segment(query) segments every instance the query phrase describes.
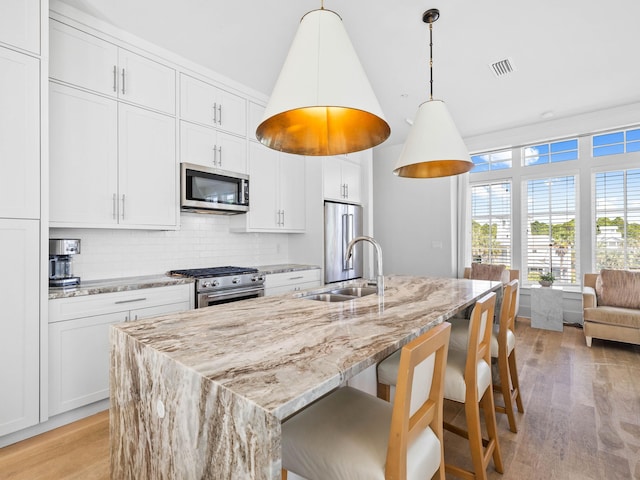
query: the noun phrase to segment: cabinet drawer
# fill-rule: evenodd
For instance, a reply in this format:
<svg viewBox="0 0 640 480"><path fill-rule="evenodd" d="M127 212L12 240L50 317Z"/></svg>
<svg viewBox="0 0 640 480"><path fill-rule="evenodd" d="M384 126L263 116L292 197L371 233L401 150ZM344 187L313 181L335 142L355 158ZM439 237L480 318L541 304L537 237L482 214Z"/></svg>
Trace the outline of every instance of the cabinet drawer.
<svg viewBox="0 0 640 480"><path fill-rule="evenodd" d="M306 270L289 272L272 274L268 274L265 279L265 288L270 288L291 285L297 285L312 282L320 282L320 269L312 269Z"/></svg>
<svg viewBox="0 0 640 480"><path fill-rule="evenodd" d="M49 323L57 322L71 319L139 309L191 301L193 284L179 285L100 294L49 300Z"/></svg>

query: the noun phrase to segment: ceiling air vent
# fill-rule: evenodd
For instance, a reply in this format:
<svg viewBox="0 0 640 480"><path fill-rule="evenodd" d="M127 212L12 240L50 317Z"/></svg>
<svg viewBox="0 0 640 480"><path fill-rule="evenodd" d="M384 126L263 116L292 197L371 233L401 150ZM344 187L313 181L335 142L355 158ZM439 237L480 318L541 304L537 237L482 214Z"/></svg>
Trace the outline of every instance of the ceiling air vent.
<svg viewBox="0 0 640 480"><path fill-rule="evenodd" d="M493 73L497 78L505 76L514 72L515 68L511 59L507 58L491 64L490 68Z"/></svg>

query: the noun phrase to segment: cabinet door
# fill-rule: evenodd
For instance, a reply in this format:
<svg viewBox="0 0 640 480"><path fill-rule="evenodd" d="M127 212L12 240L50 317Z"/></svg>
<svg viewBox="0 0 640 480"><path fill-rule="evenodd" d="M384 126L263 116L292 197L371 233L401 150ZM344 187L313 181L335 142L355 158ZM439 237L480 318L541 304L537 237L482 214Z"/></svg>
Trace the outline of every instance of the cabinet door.
<svg viewBox="0 0 640 480"><path fill-rule="evenodd" d="M104 399L109 397L109 329L111 324L125 321L128 311L48 324L49 326L49 415L51 416L67 411Z"/></svg>
<svg viewBox="0 0 640 480"><path fill-rule="evenodd" d="M180 161L200 165L211 168L217 167L218 153L216 143L216 133L215 129L182 121L180 123Z"/></svg>
<svg viewBox="0 0 640 480"><path fill-rule="evenodd" d="M306 214L305 210L306 206L305 197L305 159L303 156L281 153L280 156L280 180L279 184L280 194L280 205L283 212L282 217L282 228L288 231L304 231Z"/></svg>
<svg viewBox="0 0 640 480"><path fill-rule="evenodd" d="M249 107L248 130L247 135L249 140L257 141L256 133L257 128L261 122L265 111L265 107L261 105L251 102L249 102Z"/></svg>
<svg viewBox="0 0 640 480"><path fill-rule="evenodd" d="M115 45L51 19L50 24L50 77L68 83L107 95L116 96L118 87L118 49Z"/></svg>
<svg viewBox="0 0 640 480"><path fill-rule="evenodd" d="M40 0L2 0L2 14L0 14L0 41L16 47L36 53L40 53Z"/></svg>
<svg viewBox="0 0 640 480"><path fill-rule="evenodd" d="M175 70L129 51L120 48L119 57L119 79L118 95L122 99L164 112L173 115L175 114Z"/></svg>
<svg viewBox="0 0 640 480"><path fill-rule="evenodd" d="M54 83L50 83L50 222L54 225L75 225L79 226L102 225L116 225L117 218L117 101Z"/></svg>
<svg viewBox="0 0 640 480"><path fill-rule="evenodd" d="M191 305L189 301L184 301L184 302L150 307L132 310L129 313L128 321L134 321L151 317L187 311L191 309Z"/></svg>
<svg viewBox="0 0 640 480"><path fill-rule="evenodd" d="M180 115L183 119L215 127L242 136L246 136L246 100L243 98L209 84L185 75L181 75Z"/></svg>
<svg viewBox="0 0 640 480"><path fill-rule="evenodd" d="M122 103L118 106L119 150L119 223L128 225L176 227L178 213L177 190L177 167L175 159L175 122L174 118Z"/></svg>
<svg viewBox="0 0 640 480"><path fill-rule="evenodd" d="M344 196L345 190L342 180L341 165L342 159L335 157L325 157L323 160L323 189L325 198L340 201L344 200Z"/></svg>
<svg viewBox="0 0 640 480"><path fill-rule="evenodd" d="M250 210L247 215L249 229L263 229L272 231L279 227L280 218L278 196L278 152L268 148L258 143L251 142L249 146Z"/></svg>
<svg viewBox="0 0 640 480"><path fill-rule="evenodd" d="M247 174L247 143L245 138L232 135L221 132L217 133L216 145L218 149L217 164L220 169Z"/></svg>
<svg viewBox="0 0 640 480"><path fill-rule="evenodd" d="M0 168L0 217L21 218L39 218L40 210L40 114L39 63L37 59L0 47L0 107L0 156L2 160Z"/></svg>
<svg viewBox="0 0 640 480"><path fill-rule="evenodd" d="M361 169L360 165L344 160L346 161L342 161L342 181L345 186L345 198L352 202L361 202Z"/></svg>
<svg viewBox="0 0 640 480"><path fill-rule="evenodd" d="M0 219L0 263L8 274L0 277L0 304L2 308L0 319L0 427L0 436L37 424L39 420L39 330L40 326L38 300L39 296L39 220L11 220Z"/></svg>

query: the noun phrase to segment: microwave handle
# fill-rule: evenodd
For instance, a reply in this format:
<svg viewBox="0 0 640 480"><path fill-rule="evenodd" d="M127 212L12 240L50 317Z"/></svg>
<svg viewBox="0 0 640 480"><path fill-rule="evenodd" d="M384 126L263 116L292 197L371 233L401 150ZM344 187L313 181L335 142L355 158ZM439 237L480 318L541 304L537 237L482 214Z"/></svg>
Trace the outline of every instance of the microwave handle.
<svg viewBox="0 0 640 480"><path fill-rule="evenodd" d="M241 190L240 194L241 196L240 201L239 203L243 204L248 205L249 201L248 181L246 180L242 180L241 183Z"/></svg>

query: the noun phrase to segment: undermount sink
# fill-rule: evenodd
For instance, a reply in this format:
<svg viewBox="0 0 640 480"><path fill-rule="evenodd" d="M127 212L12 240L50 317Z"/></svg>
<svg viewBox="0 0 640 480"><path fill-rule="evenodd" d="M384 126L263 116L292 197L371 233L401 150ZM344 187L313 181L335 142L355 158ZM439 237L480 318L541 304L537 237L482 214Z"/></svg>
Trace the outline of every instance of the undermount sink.
<svg viewBox="0 0 640 480"><path fill-rule="evenodd" d="M370 287L364 286L366 287L346 287L338 289L332 290L331 291L332 294L348 295L348 296L361 297L377 293L376 287Z"/></svg>
<svg viewBox="0 0 640 480"><path fill-rule="evenodd" d="M302 298L312 300L328 302L340 302L352 300L369 295L373 294L377 291L375 287L344 287L331 290L327 292L320 293L303 296Z"/></svg>
<svg viewBox="0 0 640 480"><path fill-rule="evenodd" d="M307 299L319 301L330 302L339 302L351 300L358 298L354 296L344 295L333 293L322 293L318 294L315 294L301 297Z"/></svg>

